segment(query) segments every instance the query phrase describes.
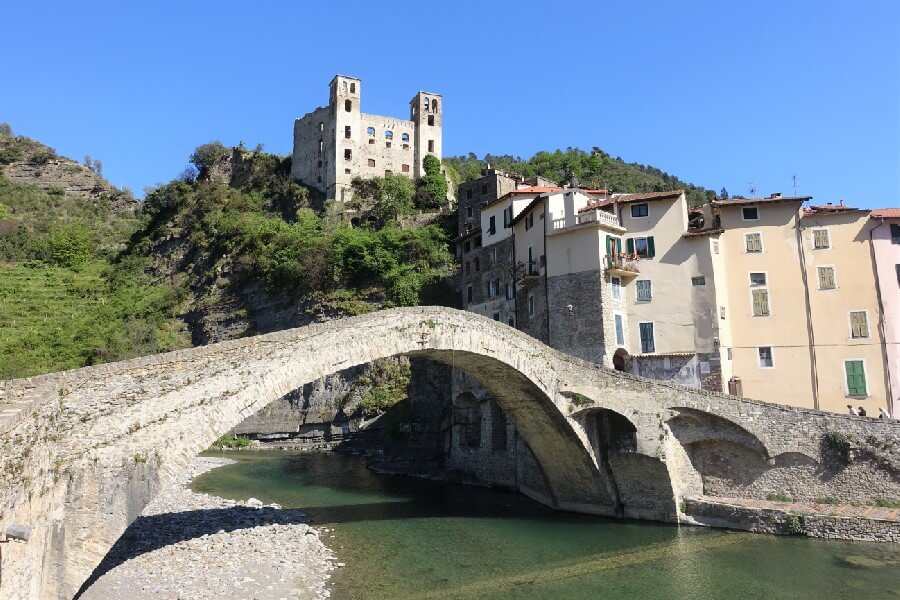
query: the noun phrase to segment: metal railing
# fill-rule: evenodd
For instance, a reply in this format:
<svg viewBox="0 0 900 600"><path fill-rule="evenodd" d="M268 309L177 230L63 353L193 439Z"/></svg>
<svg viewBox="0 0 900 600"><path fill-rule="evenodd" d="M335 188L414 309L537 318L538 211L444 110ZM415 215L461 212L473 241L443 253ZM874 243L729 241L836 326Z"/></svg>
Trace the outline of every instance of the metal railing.
<svg viewBox="0 0 900 600"><path fill-rule="evenodd" d="M574 216L574 222L570 225L566 225L567 218L554 219L552 225L553 230L556 231L571 227L577 226L583 224L597 222L607 226L620 227L617 217L613 214L597 209L590 211L579 213Z"/></svg>

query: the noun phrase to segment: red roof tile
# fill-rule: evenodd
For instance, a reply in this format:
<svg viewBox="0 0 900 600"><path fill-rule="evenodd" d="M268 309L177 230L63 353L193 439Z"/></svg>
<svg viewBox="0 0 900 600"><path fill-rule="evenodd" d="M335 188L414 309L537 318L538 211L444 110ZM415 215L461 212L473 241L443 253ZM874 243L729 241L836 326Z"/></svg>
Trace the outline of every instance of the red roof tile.
<svg viewBox="0 0 900 600"><path fill-rule="evenodd" d="M614 200L618 202L628 202L644 200L663 199L677 197L684 193L684 190L671 190L671 191L619 194L614 196Z"/></svg>
<svg viewBox="0 0 900 600"><path fill-rule="evenodd" d="M883 218L900 218L900 208L885 208L881 209L873 209L870 213L870 217L874 219Z"/></svg>
<svg viewBox="0 0 900 600"><path fill-rule="evenodd" d="M804 214L827 213L837 213L855 211L859 209L839 204L840 205L827 204L829 205L814 206L810 206L804 209Z"/></svg>

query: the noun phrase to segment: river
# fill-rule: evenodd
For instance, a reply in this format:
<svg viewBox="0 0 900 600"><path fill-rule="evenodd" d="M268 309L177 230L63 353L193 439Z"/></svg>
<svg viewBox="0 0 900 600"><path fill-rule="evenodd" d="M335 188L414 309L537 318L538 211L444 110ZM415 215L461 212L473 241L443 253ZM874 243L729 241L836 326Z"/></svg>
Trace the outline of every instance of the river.
<svg viewBox="0 0 900 600"><path fill-rule="evenodd" d="M223 453L238 463L211 471L194 480L192 489L240 501L252 497L306 510L315 526L331 530L321 536L346 566L336 572L333 583L333 599L423 599L452 598L538 600L551 599L681 599L702 600L735 599L900 599L900 546L782 537L601 518L552 511L517 494L405 477L381 475L369 471L360 457L333 453L293 453L264 451Z"/></svg>

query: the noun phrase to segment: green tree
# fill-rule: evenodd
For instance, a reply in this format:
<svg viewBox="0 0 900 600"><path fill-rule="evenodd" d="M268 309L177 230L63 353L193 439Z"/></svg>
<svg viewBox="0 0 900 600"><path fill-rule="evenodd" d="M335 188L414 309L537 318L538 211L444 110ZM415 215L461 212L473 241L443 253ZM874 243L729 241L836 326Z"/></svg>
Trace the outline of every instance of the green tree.
<svg viewBox="0 0 900 600"><path fill-rule="evenodd" d="M418 180L415 199L415 204L418 208L425 209L433 209L438 208L446 202L447 192L447 184L446 180L441 172L441 164L439 158L429 153L423 160L423 168L426 174Z"/></svg>
<svg viewBox="0 0 900 600"><path fill-rule="evenodd" d="M41 247L40 253L45 261L52 264L69 268L76 268L93 258L95 251L95 239L91 231L82 222L73 222L62 226L52 228L44 240L38 242Z"/></svg>
<svg viewBox="0 0 900 600"><path fill-rule="evenodd" d="M726 188L724 187L723 187L720 192L719 196L721 200L728 200L729 198L729 194Z"/></svg>
<svg viewBox="0 0 900 600"><path fill-rule="evenodd" d="M190 157L190 161L198 170L201 176L205 176L216 161L227 156L228 150L220 141L214 141L198 146Z"/></svg>

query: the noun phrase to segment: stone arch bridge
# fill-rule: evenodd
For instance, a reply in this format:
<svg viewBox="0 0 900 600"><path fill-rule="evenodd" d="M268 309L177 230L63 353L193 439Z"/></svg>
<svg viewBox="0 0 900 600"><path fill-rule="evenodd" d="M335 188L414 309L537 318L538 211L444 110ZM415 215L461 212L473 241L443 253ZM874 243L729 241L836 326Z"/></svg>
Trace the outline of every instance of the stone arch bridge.
<svg viewBox="0 0 900 600"><path fill-rule="evenodd" d="M424 357L448 364L473 376L495 397L535 456L545 485L521 491L548 505L563 510L671 521L691 521L679 511L682 499L728 486L752 496L759 481L783 471L789 480L828 486L842 474L822 474L824 439L832 432L896 442L899 425L768 404L643 380L565 355L512 328L468 312L431 306L388 310L312 326L120 362L0 383L0 528L19 523L32 528L30 540L2 545L0 598L71 598L117 539L161 487L173 481L192 457L260 408L307 383L346 368L397 355ZM868 483L897 491L896 473L869 477ZM853 495L856 491L839 487L833 495Z"/></svg>

